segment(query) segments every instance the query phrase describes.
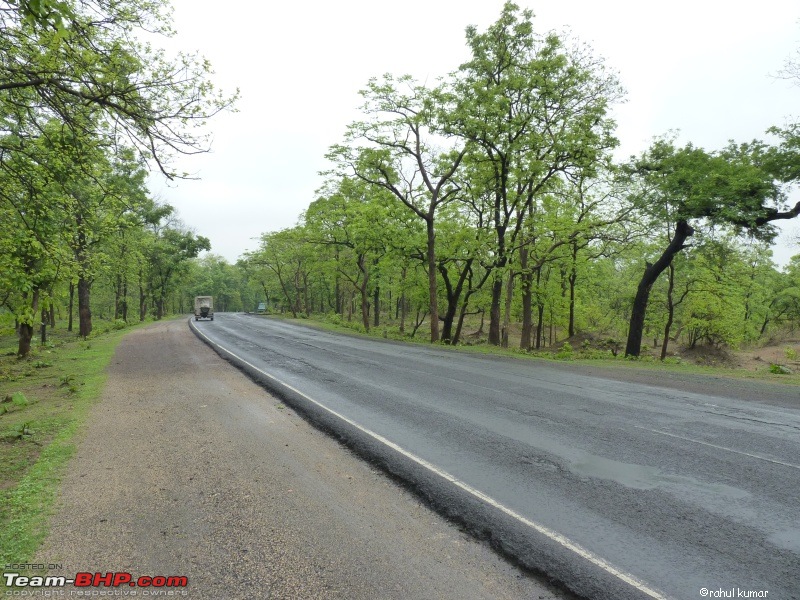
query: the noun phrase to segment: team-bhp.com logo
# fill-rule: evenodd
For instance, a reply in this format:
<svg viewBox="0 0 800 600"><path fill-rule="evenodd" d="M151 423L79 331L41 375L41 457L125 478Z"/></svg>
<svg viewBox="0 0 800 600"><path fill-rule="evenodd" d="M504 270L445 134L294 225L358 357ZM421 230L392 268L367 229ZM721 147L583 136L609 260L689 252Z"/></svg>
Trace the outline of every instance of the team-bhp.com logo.
<svg viewBox="0 0 800 600"><path fill-rule="evenodd" d="M79 572L72 578L67 578L63 576L30 576L6 572L3 576L7 587L30 588L40 588L63 587L67 585L73 585L80 588L119 587L123 586L147 588L183 588L188 586L188 578L184 576L140 576L134 579L133 574L126 572L117 572L99 573Z"/></svg>

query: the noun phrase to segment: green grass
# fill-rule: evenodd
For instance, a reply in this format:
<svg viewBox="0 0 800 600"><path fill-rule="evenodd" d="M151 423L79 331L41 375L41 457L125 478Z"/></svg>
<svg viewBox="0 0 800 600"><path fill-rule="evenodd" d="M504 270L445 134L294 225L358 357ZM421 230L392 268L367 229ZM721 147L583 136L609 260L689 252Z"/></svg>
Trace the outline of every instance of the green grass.
<svg viewBox="0 0 800 600"><path fill-rule="evenodd" d="M0 564L30 562L47 533L48 519L69 459L73 455L82 425L86 420L90 409L100 397L106 378L105 369L112 357L116 346L127 331L101 325L86 342L58 327L50 335L50 342L45 346L33 345L30 358L20 360L15 357L16 339L13 330L0 332Z"/></svg>

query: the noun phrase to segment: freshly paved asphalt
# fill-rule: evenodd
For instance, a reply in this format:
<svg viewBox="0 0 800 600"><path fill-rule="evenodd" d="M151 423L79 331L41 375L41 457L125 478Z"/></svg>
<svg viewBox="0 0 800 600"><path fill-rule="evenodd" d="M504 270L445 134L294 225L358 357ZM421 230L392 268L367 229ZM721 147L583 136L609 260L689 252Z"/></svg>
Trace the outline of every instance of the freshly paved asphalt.
<svg viewBox="0 0 800 600"><path fill-rule="evenodd" d="M344 336L253 315L219 314L214 322L190 323L205 340L316 423L406 483L442 513L460 523L527 567L545 574L587 598L702 598L725 592L760 592L770 599L800 599L800 392L795 388L698 379L659 386L583 374L578 369L545 363L460 353L444 349Z"/></svg>

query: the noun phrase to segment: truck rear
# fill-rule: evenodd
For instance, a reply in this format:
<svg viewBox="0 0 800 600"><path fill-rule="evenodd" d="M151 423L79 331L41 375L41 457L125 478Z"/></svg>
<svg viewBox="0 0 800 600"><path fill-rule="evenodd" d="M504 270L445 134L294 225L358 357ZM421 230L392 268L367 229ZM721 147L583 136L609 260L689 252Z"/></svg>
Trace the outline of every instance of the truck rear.
<svg viewBox="0 0 800 600"><path fill-rule="evenodd" d="M194 304L194 312L195 320L205 319L214 320L213 301L213 297L209 296L196 296Z"/></svg>

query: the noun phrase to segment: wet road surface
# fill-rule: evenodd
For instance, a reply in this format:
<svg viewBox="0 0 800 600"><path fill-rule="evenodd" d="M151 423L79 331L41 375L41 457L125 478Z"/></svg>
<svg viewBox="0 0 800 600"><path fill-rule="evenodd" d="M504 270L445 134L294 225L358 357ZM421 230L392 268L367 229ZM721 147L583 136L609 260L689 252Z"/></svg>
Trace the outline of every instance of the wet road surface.
<svg viewBox="0 0 800 600"><path fill-rule="evenodd" d="M544 573L589 598L700 598L719 591L768 592L768 598L800 598L800 413L797 388L743 384L755 397L710 380L674 389L587 375L546 363L459 353L441 349L339 335L281 321L246 315L219 314L214 322L190 323L204 337L221 347L221 353L280 394L311 419L408 484L432 505L526 566Z"/></svg>

